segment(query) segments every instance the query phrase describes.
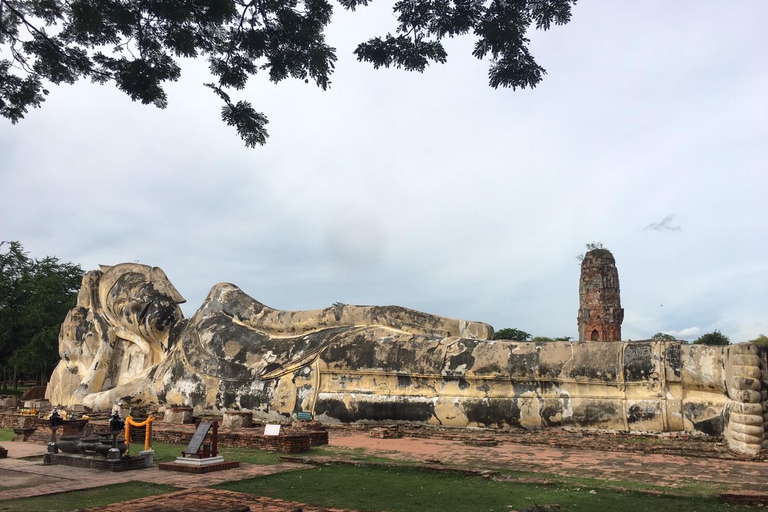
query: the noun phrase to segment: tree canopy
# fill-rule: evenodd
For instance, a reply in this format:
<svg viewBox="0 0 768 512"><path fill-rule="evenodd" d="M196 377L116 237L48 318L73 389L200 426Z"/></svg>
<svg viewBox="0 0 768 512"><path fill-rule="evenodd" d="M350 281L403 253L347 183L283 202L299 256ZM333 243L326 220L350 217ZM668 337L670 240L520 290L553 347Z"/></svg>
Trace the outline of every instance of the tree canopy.
<svg viewBox="0 0 768 512"><path fill-rule="evenodd" d="M221 120L234 128L249 148L266 143L268 118L247 101L231 99L230 90L242 90L251 76L263 70L274 83L290 77L313 82L324 90L330 86L337 50L326 43L325 30L332 20L333 6L326 0L0 0L0 93L0 114L16 123L32 108L39 107L49 93L47 84L71 84L82 78L101 84L112 82L133 100L165 109L168 103L163 83L181 78L180 58L206 57L214 81L204 84L222 99ZM530 54L527 33L531 26L544 30L570 22L573 0L397 0L392 8L396 23L393 33L375 37L360 43L354 51L358 60L370 63L374 68L393 67L422 72L430 62L443 63L448 59L442 40L471 33L476 39L473 54L477 59L490 58L489 83L492 87L535 88L546 72ZM338 0L342 8L353 11L368 4L370 0Z"/></svg>
<svg viewBox="0 0 768 512"><path fill-rule="evenodd" d="M46 377L58 361L58 337L60 326L68 312L75 304L83 273L79 265L59 262L54 256L35 260L29 257L19 242L0 242L0 363L4 383L9 374L9 370L39 377Z"/></svg>
<svg viewBox="0 0 768 512"><path fill-rule="evenodd" d="M714 330L713 332L705 334L700 337L693 342L694 344L717 345L730 345L730 341L729 337L724 335L718 330Z"/></svg>
<svg viewBox="0 0 768 512"><path fill-rule="evenodd" d="M493 338L495 340L504 340L525 341L529 340L532 336L531 334L521 330L514 328L504 328L495 332Z"/></svg>

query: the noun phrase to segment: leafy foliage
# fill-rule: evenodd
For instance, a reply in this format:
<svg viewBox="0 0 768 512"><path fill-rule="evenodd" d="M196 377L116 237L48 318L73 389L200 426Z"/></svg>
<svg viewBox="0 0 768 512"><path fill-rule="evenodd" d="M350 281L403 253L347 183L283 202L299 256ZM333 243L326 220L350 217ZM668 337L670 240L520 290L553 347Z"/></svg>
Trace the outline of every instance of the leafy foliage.
<svg viewBox="0 0 768 512"><path fill-rule="evenodd" d="M216 82L207 84L223 101L222 121L236 129L248 148L266 143L268 117L254 109L248 101L232 101L225 89L243 90L250 76L264 70L275 84L289 77L313 82L324 90L330 86L337 50L326 43L325 28L332 21L333 8L327 0L187 0L161 1L127 0L0 0L0 52L8 51L7 58L0 59L0 114L16 123L32 108L39 107L49 93L43 83L72 84L82 77L101 84L112 82L133 100L165 109L168 103L163 83L180 79L179 58L206 57ZM422 72L430 62L444 63L448 57L441 40L471 33L477 38L473 53L478 59L490 58L489 82L492 87L535 88L546 72L529 53L527 32L531 25L543 30L570 22L573 0L397 0L392 9L397 22L395 34L372 38L358 45L353 54L376 67L393 67ZM340 0L341 7L353 11L368 4L368 0Z"/></svg>
<svg viewBox="0 0 768 512"><path fill-rule="evenodd" d="M759 345L763 345L768 346L768 336L764 335L765 334L761 334L756 338L748 341L751 343Z"/></svg>
<svg viewBox="0 0 768 512"><path fill-rule="evenodd" d="M585 244L587 251L588 252L595 250L604 250L605 248L601 242L597 242L593 241ZM581 253L576 257L579 262L583 261L586 253Z"/></svg>
<svg viewBox="0 0 768 512"><path fill-rule="evenodd" d="M718 330L714 330L713 332L705 334L700 337L693 342L695 344L713 345L717 346L728 345L731 343L729 337L725 336Z"/></svg>
<svg viewBox="0 0 768 512"><path fill-rule="evenodd" d="M504 340L525 341L529 340L532 336L531 334L521 330L514 328L504 328L494 333L493 340Z"/></svg>
<svg viewBox="0 0 768 512"><path fill-rule="evenodd" d="M659 332L652 336L653 341L654 340L669 341L674 341L677 339L673 336L665 333Z"/></svg>
<svg viewBox="0 0 768 512"><path fill-rule="evenodd" d="M0 255L0 366L5 377L9 369L29 375L46 376L58 361L58 337L60 326L69 310L74 307L83 272L79 266L60 262L54 256L36 260L29 258L19 242L0 242L0 249L5 249Z"/></svg>
<svg viewBox="0 0 768 512"><path fill-rule="evenodd" d="M530 341L536 342L540 341L542 342L565 341L570 341L571 337L570 336L562 337L557 337L553 338L545 336L534 336Z"/></svg>

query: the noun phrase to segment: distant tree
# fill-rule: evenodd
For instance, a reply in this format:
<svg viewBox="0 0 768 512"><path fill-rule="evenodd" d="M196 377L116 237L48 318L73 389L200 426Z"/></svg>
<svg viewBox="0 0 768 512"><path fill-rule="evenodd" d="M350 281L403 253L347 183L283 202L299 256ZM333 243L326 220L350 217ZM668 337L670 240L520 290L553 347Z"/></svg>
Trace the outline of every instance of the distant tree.
<svg viewBox="0 0 768 512"><path fill-rule="evenodd" d="M751 343L758 345L768 345L768 336L764 335L765 334L761 334L756 338L748 341Z"/></svg>
<svg viewBox="0 0 768 512"><path fill-rule="evenodd" d="M525 341L529 340L532 336L531 334L521 330L514 328L504 328L494 333L493 340L504 340Z"/></svg>
<svg viewBox="0 0 768 512"><path fill-rule="evenodd" d="M570 341L572 337L555 337L555 338L544 336L536 336L531 339L531 341L551 341Z"/></svg>
<svg viewBox="0 0 768 512"><path fill-rule="evenodd" d="M163 108L169 103L163 85L180 78L179 58L206 57L214 81L204 84L222 100L221 119L235 130L249 148L266 143L268 117L254 109L250 102L231 99L230 90L242 90L250 77L262 69L275 84L289 77L315 83L324 90L330 86L337 50L326 43L325 28L332 21L333 7L327 0L195 0L175 1L113 0L0 0L0 50L9 57L0 61L0 114L15 123L24 117L29 108L39 107L49 93L47 84L72 84L82 77L100 84L113 83L133 100ZM531 26L543 30L570 22L573 0L502 1L498 0L415 0L394 2L393 13L396 20L395 36L375 37L359 44L354 52L358 60L372 64L374 68L393 67L422 72L430 62L443 63L448 59L442 40L472 33L476 38L473 54L477 59L490 58L489 82L492 87L533 88L546 72L531 56L527 34ZM340 5L349 11L367 5L370 0L339 0Z"/></svg>
<svg viewBox="0 0 768 512"><path fill-rule="evenodd" d="M17 374L32 376L41 382L48 376L58 360L58 335L60 327L67 313L75 304L83 273L79 265L60 263L56 257L47 257L36 260L29 257L19 242L0 242L0 364L3 384L6 388L12 371L15 383Z"/></svg>
<svg viewBox="0 0 768 512"><path fill-rule="evenodd" d="M666 333L658 332L652 336L653 341L654 340L669 341L676 341L675 337Z"/></svg>
<svg viewBox="0 0 768 512"><path fill-rule="evenodd" d="M724 345L728 345L731 343L729 338L721 333L719 330L714 330L713 332L705 334L700 337L693 342L694 344L715 345L719 346Z"/></svg>

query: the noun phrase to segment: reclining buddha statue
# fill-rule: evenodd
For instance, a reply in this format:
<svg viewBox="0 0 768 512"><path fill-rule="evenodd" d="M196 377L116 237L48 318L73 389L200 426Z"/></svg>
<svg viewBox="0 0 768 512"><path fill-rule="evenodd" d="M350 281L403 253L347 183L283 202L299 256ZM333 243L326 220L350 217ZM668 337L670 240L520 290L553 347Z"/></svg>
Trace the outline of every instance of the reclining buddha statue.
<svg viewBox="0 0 768 512"><path fill-rule="evenodd" d="M744 344L724 347L689 345L676 341L649 340L641 342L531 342L493 339L493 328L485 323L450 319L396 306L338 306L312 311L279 311L260 303L232 284L215 284L194 316L185 320L178 305L185 301L161 269L138 264L124 263L85 274L76 307L70 311L62 326L59 339L61 360L49 383L47 397L56 405L82 404L96 410L108 410L117 402L193 407L197 411L246 410L262 421L287 422L302 411L327 424L391 421L453 426L541 428L555 426L654 431L692 431L727 436L731 447L751 454L763 447L763 406L768 411L761 368L768 367L765 350Z"/></svg>

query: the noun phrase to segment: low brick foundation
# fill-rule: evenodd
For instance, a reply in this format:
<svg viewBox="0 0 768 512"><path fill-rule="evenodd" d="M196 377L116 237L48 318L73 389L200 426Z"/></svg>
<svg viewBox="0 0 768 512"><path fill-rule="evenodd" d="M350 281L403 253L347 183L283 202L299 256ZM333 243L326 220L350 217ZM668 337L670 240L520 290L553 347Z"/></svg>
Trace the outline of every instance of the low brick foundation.
<svg viewBox="0 0 768 512"><path fill-rule="evenodd" d="M252 448L290 453L299 453L308 451L311 446L320 446L328 444L328 432L324 430L314 431L295 430L290 427L284 428L279 436L263 436L263 427L235 429L220 428L218 432L218 447ZM158 421L153 423L152 432L152 442L157 442L181 445L187 445L195 432L195 425L176 425ZM38 444L49 444L51 435L50 428L37 428L37 430L28 430L23 434L17 434L14 440L30 442ZM85 429L89 432L108 432L108 422L101 420L92 420Z"/></svg>
<svg viewBox="0 0 768 512"><path fill-rule="evenodd" d="M388 439L401 438L401 433L397 425L392 426L382 427L375 427L370 430L369 435L371 438Z"/></svg>
<svg viewBox="0 0 768 512"><path fill-rule="evenodd" d="M197 466L193 466L188 464L182 464L173 462L165 463L160 463L158 467L161 470L167 470L186 473L198 474L235 468L240 466L240 462L236 461L225 461L220 463Z"/></svg>
<svg viewBox="0 0 768 512"><path fill-rule="evenodd" d="M34 426L37 419L37 416L22 415L13 410L0 412L0 428L25 428Z"/></svg>

